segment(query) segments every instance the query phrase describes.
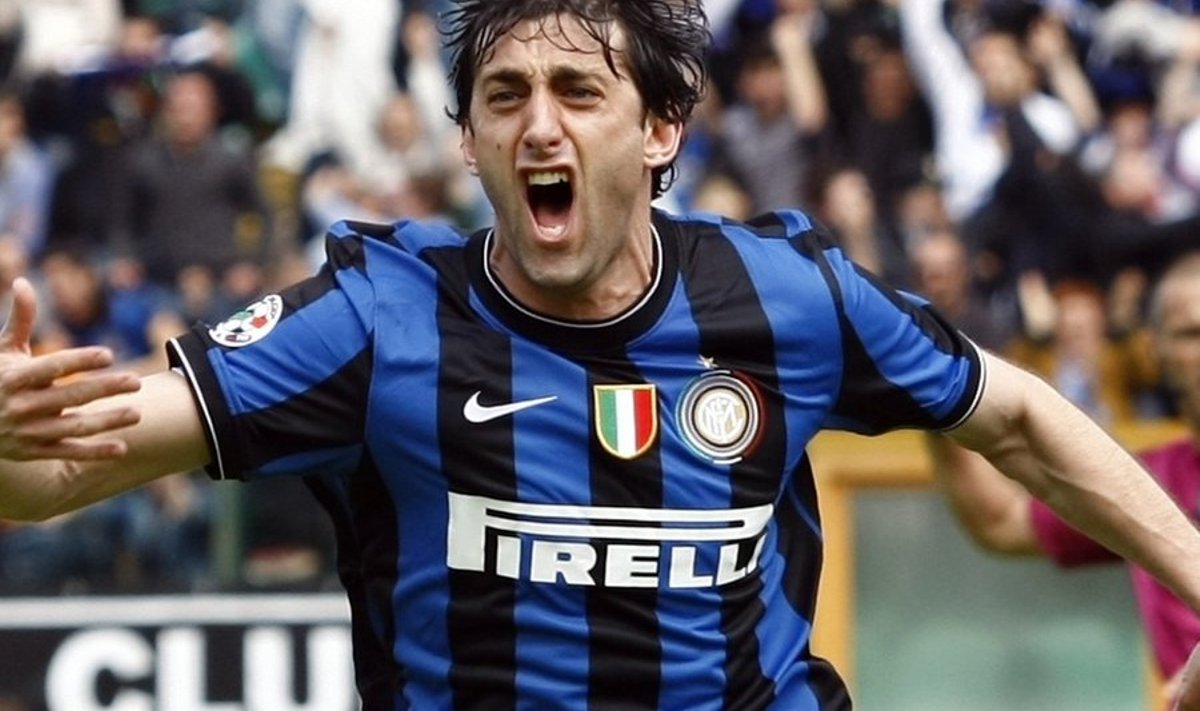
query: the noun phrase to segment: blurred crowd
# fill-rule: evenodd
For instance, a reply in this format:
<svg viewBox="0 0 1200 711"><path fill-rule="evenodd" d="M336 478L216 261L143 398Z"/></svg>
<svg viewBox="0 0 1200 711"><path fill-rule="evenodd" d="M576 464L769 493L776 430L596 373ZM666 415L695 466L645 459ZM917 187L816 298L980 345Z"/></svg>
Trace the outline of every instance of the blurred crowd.
<svg viewBox="0 0 1200 711"><path fill-rule="evenodd" d="M1142 325L1147 289L1172 257L1200 247L1200 20L1191 0L707 0L715 42L710 61L712 88L689 129L676 185L660 201L668 209L715 211L740 220L774 208L804 207L824 224L855 260L882 280L926 297L978 343L1027 364L1102 422L1173 414L1145 345ZM104 343L135 368L162 368L164 340L196 321L215 323L256 297L310 274L322 258L322 232L333 220L441 219L471 229L490 223L488 203L461 163L438 26L443 0L0 0L0 293L20 274L35 280L41 300L37 349ZM194 472L45 524L0 527L0 594L330 585L330 535L300 482L240 487L237 497L224 497Z"/></svg>

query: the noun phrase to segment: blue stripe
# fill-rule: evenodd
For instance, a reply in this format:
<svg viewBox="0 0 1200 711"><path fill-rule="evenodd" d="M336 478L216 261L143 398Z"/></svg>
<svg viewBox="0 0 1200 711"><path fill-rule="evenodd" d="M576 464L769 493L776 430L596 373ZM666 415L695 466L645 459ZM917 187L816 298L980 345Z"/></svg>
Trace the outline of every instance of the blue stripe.
<svg viewBox="0 0 1200 711"><path fill-rule="evenodd" d="M258 343L240 349L210 352L210 361L218 373L233 416L273 406L324 381L361 353L369 337L357 312L347 300L347 293L331 291L282 320L268 336ZM355 285L366 286L360 279L348 279L342 285L350 292ZM360 299L359 295L351 293L349 298Z"/></svg>
<svg viewBox="0 0 1200 711"><path fill-rule="evenodd" d="M775 362L780 385L787 397L785 405L786 429L788 436L785 465L787 471L793 471L802 459L807 442L816 435L835 400L841 377L840 331L838 325L835 303L817 266L813 262L801 258L784 240L764 240L748 232L727 227L723 232L729 238L754 279L763 309L775 339ZM805 231L811 224L802 213L779 212L792 230ZM771 292L788 293L789 298L779 298Z"/></svg>
<svg viewBox="0 0 1200 711"><path fill-rule="evenodd" d="M591 419L587 391L587 374L583 369L552 352L516 337L512 343L513 401L556 395L555 401L514 414L514 453L520 501L550 504L586 502L590 500L587 444ZM514 614L518 631L516 654L518 671L516 681L518 705L527 705L534 699L556 699L562 708L586 708L589 665L586 590L583 586L531 583L528 570L529 542L525 540L522 553L523 565ZM519 476L523 472L557 472L548 492L540 480Z"/></svg>
<svg viewBox="0 0 1200 711"><path fill-rule="evenodd" d="M810 667L810 663L799 661L806 657L805 651L810 641L811 623L800 615L785 597L783 575L816 575L817 570L790 570L779 552L778 539L780 535L792 535L789 531L779 531L777 523L772 522L764 549L761 574L764 582L761 598L765 612L759 625L760 659L764 673L775 681L776 698L771 708L780 711L820 711L820 702L806 682Z"/></svg>
<svg viewBox="0 0 1200 711"><path fill-rule="evenodd" d="M685 509L728 508L732 499L728 465L718 465L702 460L678 438L666 433L681 431L676 422L677 403L686 385L702 372L699 361L699 331L692 317L682 279L651 340L637 343L629 350L629 357L644 371L646 379L659 385L662 471L665 508ZM721 627L721 595L716 588L675 591L662 584L657 612L660 625L662 652L661 708L697 710L720 709L726 681L723 674L726 643ZM717 570L717 546L697 546L699 555L694 567L697 574ZM681 353L695 353L690 363L664 363L661 351L655 349L660 343L669 343ZM672 546L668 545L661 559L660 569L665 579ZM698 669L710 670L704 677L697 674Z"/></svg>
<svg viewBox="0 0 1200 711"><path fill-rule="evenodd" d="M813 228L814 225L808 215L802 212L793 210L788 210L775 213L788 228L789 232L797 235Z"/></svg>
<svg viewBox="0 0 1200 711"><path fill-rule="evenodd" d="M890 383L905 390L937 422L943 421L960 406L971 378L972 364L970 360L939 349L936 342L923 331L911 315L902 311L873 284L860 277L850 263L836 251L832 251L830 262L841 285L844 298L844 311L881 375ZM918 308L925 302L909 294L899 294ZM904 324L911 327L897 328L897 324Z"/></svg>
<svg viewBox="0 0 1200 711"><path fill-rule="evenodd" d="M419 254L421 250L465 245L465 237L449 224L434 221L426 222L418 222L406 221L397 224L397 229L395 236L397 243L413 254Z"/></svg>
<svg viewBox="0 0 1200 711"><path fill-rule="evenodd" d="M442 463L437 421L438 385L436 355L441 341L429 308L419 303L422 296L432 299L437 284L410 269L411 274L400 273L399 278L409 278L409 289L380 289L377 295L380 333L392 335L379 340L369 404L367 432L368 443L396 507L400 546L397 563L397 583L392 595L396 634L393 653L404 666L407 675L405 693L414 709L444 709L452 707L448 678L451 658L447 625L448 593L445 536L430 533L448 531L447 484L441 473ZM390 259L402 255L397 249L382 246L371 254L373 264L391 265L415 265L416 259ZM408 407L395 407L396 402L408 402Z"/></svg>

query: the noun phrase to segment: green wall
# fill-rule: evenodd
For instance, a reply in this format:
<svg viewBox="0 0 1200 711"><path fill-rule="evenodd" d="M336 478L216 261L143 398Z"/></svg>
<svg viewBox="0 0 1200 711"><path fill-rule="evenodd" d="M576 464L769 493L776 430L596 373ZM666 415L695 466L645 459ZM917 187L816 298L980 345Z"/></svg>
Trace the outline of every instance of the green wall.
<svg viewBox="0 0 1200 711"><path fill-rule="evenodd" d="M998 558L981 552L960 532L941 498L932 491L862 494L855 495L857 596L856 711L1136 711L1145 708L1145 654L1129 579L1122 565L1063 572L1040 560Z"/></svg>

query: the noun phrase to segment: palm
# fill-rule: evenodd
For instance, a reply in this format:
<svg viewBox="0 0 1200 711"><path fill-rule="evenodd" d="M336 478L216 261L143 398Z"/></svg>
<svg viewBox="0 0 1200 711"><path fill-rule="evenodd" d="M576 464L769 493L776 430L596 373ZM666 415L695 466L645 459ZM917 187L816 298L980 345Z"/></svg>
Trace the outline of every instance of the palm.
<svg viewBox="0 0 1200 711"><path fill-rule="evenodd" d="M114 457L124 453L124 444L118 440L86 439L137 422L137 413L126 407L81 412L75 409L110 396L135 391L139 386L138 378L128 373L98 372L112 365L112 354L107 349L95 347L73 348L39 356L32 355L30 344L36 316L36 300L32 287L23 278L14 282L12 308L0 336L0 457L15 460L58 458L93 459Z"/></svg>

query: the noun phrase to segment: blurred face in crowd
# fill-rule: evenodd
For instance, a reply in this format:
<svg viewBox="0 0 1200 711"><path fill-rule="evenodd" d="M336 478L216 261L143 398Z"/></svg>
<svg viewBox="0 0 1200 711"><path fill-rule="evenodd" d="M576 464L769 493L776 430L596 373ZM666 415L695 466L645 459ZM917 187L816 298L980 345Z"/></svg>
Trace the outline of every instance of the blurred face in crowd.
<svg viewBox="0 0 1200 711"><path fill-rule="evenodd" d="M1060 291L1056 298L1057 314L1055 329L1055 343L1063 355L1082 361L1093 362L1098 357L1106 339L1107 323L1103 298L1098 292L1090 288L1075 288Z"/></svg>
<svg viewBox="0 0 1200 711"><path fill-rule="evenodd" d="M463 149L466 165L477 172L496 213L496 238L490 261L504 285L528 306L548 314L571 318L604 318L632 304L649 283L653 257L649 221L653 168L668 165L678 150L682 126L662 121L647 112L625 62L623 31L613 27L614 67L609 68L599 43L572 17L563 15L523 21L499 40L474 79L468 125L464 128Z"/></svg>
<svg viewBox="0 0 1200 711"><path fill-rule="evenodd" d="M1023 54L1023 50L1016 37L1006 33L990 32L982 35L971 43L969 54L971 63L981 82L986 100L994 106L1011 106L1020 102L1035 89L1035 72Z"/></svg>
<svg viewBox="0 0 1200 711"><path fill-rule="evenodd" d="M902 116L915 99L915 89L907 65L901 52L889 50L881 53L866 64L863 82L863 93L867 110L878 120L894 120Z"/></svg>
<svg viewBox="0 0 1200 711"><path fill-rule="evenodd" d="M787 102L785 80L782 69L777 60L766 57L758 57L744 65L738 76L738 95L752 108L761 121L769 121L783 116L787 110Z"/></svg>
<svg viewBox="0 0 1200 711"><path fill-rule="evenodd" d="M407 94L399 93L392 97L385 106L381 115L379 129L381 139L385 145L394 150L402 152L406 150L419 140L423 131L419 115L411 98Z"/></svg>
<svg viewBox="0 0 1200 711"><path fill-rule="evenodd" d="M47 291L57 319L71 326L83 326L91 323L97 316L100 309L102 285L95 269L75 258L64 254L54 254L47 257L42 263L41 270L46 281Z"/></svg>
<svg viewBox="0 0 1200 711"><path fill-rule="evenodd" d="M159 60L162 50L163 40L161 30L156 21L150 18L142 17L133 17L125 20L122 26L118 49L120 56L131 61L149 63Z"/></svg>
<svg viewBox="0 0 1200 711"><path fill-rule="evenodd" d="M208 78L198 73L186 73L173 78L167 87L161 114L165 137L177 150L190 150L203 144L215 133L218 117L218 101L214 87Z"/></svg>
<svg viewBox="0 0 1200 711"><path fill-rule="evenodd" d="M937 307L950 315L956 315L965 307L969 289L970 275L966 250L961 241L955 234L943 231L935 231L919 241L913 250L912 262L918 291Z"/></svg>
<svg viewBox="0 0 1200 711"><path fill-rule="evenodd" d="M1163 175L1160 165L1153 155L1142 149L1120 150L1114 157L1102 182L1103 194L1110 205L1116 209L1141 212L1145 214L1153 214L1162 185Z"/></svg>
<svg viewBox="0 0 1200 711"><path fill-rule="evenodd" d="M1152 142L1153 126L1153 112L1151 104L1131 101L1119 104L1108 112L1108 132L1118 150L1142 148Z"/></svg>
<svg viewBox="0 0 1200 711"><path fill-rule="evenodd" d="M1167 278L1159 287L1152 313L1154 346L1162 368L1164 381L1177 397L1180 410L1195 433L1200 434L1200 258L1192 257L1189 270Z"/></svg>

